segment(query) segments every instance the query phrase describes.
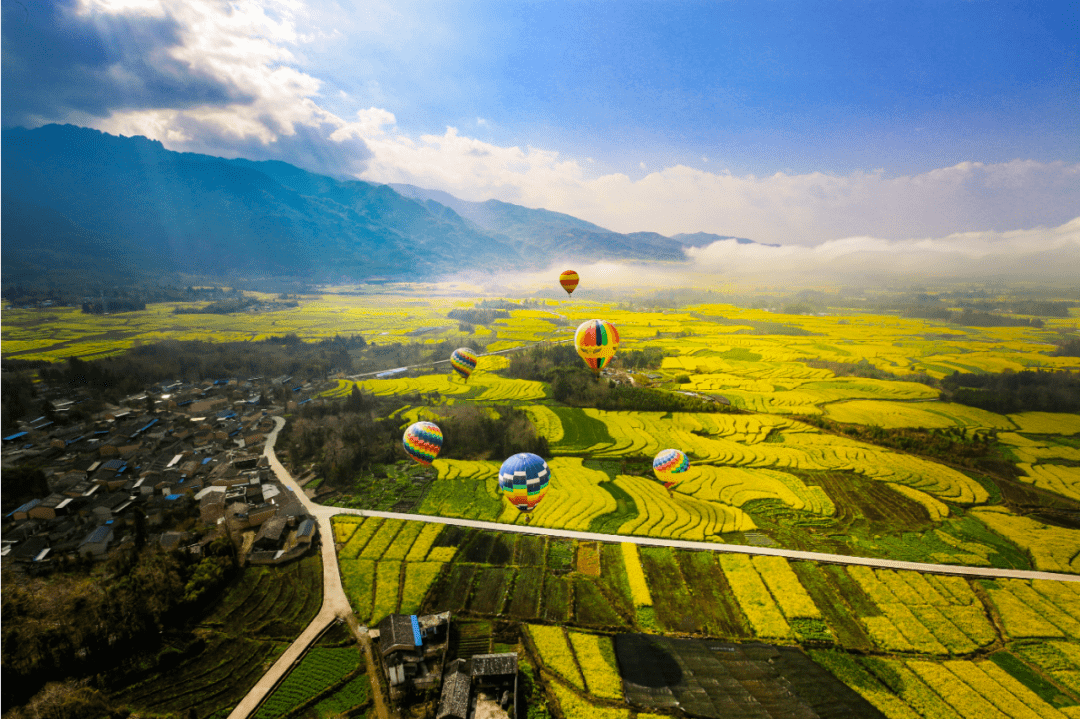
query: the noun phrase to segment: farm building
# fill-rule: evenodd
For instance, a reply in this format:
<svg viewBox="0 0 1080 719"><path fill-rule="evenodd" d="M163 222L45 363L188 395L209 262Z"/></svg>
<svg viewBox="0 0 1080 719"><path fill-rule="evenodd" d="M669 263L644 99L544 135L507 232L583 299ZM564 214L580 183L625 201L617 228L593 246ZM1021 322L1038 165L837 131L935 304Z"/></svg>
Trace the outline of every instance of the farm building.
<svg viewBox="0 0 1080 719"><path fill-rule="evenodd" d="M469 715L471 694L471 677L468 672L467 660L457 659L448 666L444 681L437 715L435 719L468 719Z"/></svg>
<svg viewBox="0 0 1080 719"><path fill-rule="evenodd" d="M79 554L89 554L96 558L103 557L106 553L113 537L113 530L111 526L107 525L103 525L98 527L85 537L79 545L78 550Z"/></svg>
<svg viewBox="0 0 1080 719"><path fill-rule="evenodd" d="M517 678L518 664L516 653L475 655L470 660L456 659L447 668L436 719L475 719L478 715L490 719L497 719L501 717L516 717Z"/></svg>
<svg viewBox="0 0 1080 719"><path fill-rule="evenodd" d="M389 681L392 698L399 698L406 688L424 689L437 687L442 677L442 669L449 632L449 611L440 614L423 616L396 614L390 614L379 623L377 636L384 667Z"/></svg>

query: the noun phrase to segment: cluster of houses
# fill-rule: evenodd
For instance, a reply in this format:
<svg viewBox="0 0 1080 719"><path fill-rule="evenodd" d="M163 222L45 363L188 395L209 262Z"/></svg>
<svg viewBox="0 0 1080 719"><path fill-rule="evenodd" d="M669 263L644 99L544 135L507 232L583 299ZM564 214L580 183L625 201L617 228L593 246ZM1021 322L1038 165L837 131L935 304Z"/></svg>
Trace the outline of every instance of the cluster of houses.
<svg viewBox="0 0 1080 719"><path fill-rule="evenodd" d="M311 385L292 387L287 376L271 379L227 380L159 385L96 413L90 421L64 422L64 417L79 401L57 398L50 416L23 423L1 439L3 468L29 464L43 469L49 491L3 514L2 561L18 563L31 571L46 568L65 555L102 559L111 552L140 541L157 542L167 549L184 548L197 555L214 538L229 535L249 563L278 563L306 553L317 535L317 526L288 488L277 482L262 453L268 433L275 428L271 413L294 409ZM297 394L285 408L269 406L262 398L276 386L286 386Z"/></svg>
<svg viewBox="0 0 1080 719"><path fill-rule="evenodd" d="M436 719L506 719L517 717L518 675L517 653L483 654L457 658L447 662L451 630L450 611L429 615L392 614L387 616L368 635L377 642L379 658L389 687L390 700L399 701L412 692L425 692L441 688Z"/></svg>

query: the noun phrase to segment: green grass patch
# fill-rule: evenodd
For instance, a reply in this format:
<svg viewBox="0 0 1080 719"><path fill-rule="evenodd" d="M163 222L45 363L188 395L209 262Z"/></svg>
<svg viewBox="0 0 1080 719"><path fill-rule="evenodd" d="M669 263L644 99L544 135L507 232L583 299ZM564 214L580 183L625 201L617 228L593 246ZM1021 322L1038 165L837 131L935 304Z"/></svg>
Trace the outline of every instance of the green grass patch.
<svg viewBox="0 0 1080 719"><path fill-rule="evenodd" d="M638 627L649 632L659 632L660 628L657 622L655 609L652 607L637 607L635 613L635 622Z"/></svg>
<svg viewBox="0 0 1080 719"><path fill-rule="evenodd" d="M419 503L416 513L487 521L496 521L503 508L502 501L493 482L489 480L461 476L463 477L437 479L431 483L430 488Z"/></svg>
<svg viewBox="0 0 1080 719"><path fill-rule="evenodd" d="M710 633L711 618L704 608L691 593L684 581L672 549L665 547L641 546L639 552L652 598L658 624L663 630L686 633Z"/></svg>
<svg viewBox="0 0 1080 719"><path fill-rule="evenodd" d="M558 416L562 424L564 432L564 438L552 446L552 451L557 453L570 454L583 452L598 444L611 444L615 442L608 432L606 425L602 422L586 415L583 410L575 408L555 406L551 408Z"/></svg>
<svg viewBox="0 0 1080 719"><path fill-rule="evenodd" d="M458 611L462 610L468 602L471 590L472 581L477 569L476 565L466 564L452 564L449 572L433 591L429 592L428 598L424 603L424 611L430 613L440 612L445 610Z"/></svg>
<svg viewBox="0 0 1080 719"><path fill-rule="evenodd" d="M581 625L607 628L628 629L627 623L615 610L602 591L590 578L579 575L574 575L574 612L576 622Z"/></svg>
<svg viewBox="0 0 1080 719"><path fill-rule="evenodd" d="M501 567L479 567L474 582L473 593L467 608L472 612L488 615L497 615L501 613L508 586L513 582L515 570Z"/></svg>
<svg viewBox="0 0 1080 719"><path fill-rule="evenodd" d="M821 612L824 619L839 644L845 648L866 651L872 650L874 646L839 591L837 584L829 573L830 568L816 563L795 561L789 563L805 589ZM845 580L854 584L844 572ZM876 606L871 604L878 613Z"/></svg>
<svg viewBox="0 0 1080 719"><path fill-rule="evenodd" d="M834 640L833 636L829 630L828 624L822 619L797 617L787 620L799 640L806 642L813 642L833 644Z"/></svg>
<svg viewBox="0 0 1080 719"><path fill-rule="evenodd" d="M616 510L595 518L591 521L587 531L596 533L613 534L617 533L619 527L638 516L639 511L632 497L624 490L619 487L612 481L600 482L599 487L610 494L616 500Z"/></svg>
<svg viewBox="0 0 1080 719"><path fill-rule="evenodd" d="M513 619L524 621L529 621L537 618L543 584L544 571L541 567L527 566L519 569L510 600L508 612Z"/></svg>
<svg viewBox="0 0 1080 719"><path fill-rule="evenodd" d="M554 575L549 572L545 576L544 580L542 608L540 613L543 620L562 624L568 620L570 612L571 593L572 589L570 581L563 577Z"/></svg>
<svg viewBox="0 0 1080 719"><path fill-rule="evenodd" d="M550 570L556 572L568 572L572 570L573 566L575 547L575 540L550 538L548 544L548 560L547 565Z"/></svg>
<svg viewBox="0 0 1080 719"><path fill-rule="evenodd" d="M1074 700L1061 692L1056 686L1047 680L1015 655L1007 651L999 651L989 657L992 661L1022 684L1031 690L1046 702L1057 708L1076 705Z"/></svg>
<svg viewBox="0 0 1080 719"><path fill-rule="evenodd" d="M694 601L702 607L707 618L706 629L710 635L743 639L753 638L753 632L728 583L727 578L721 570L713 552L705 551L675 550L674 554L686 584L690 588Z"/></svg>
<svg viewBox="0 0 1080 719"><path fill-rule="evenodd" d="M623 555L620 545L611 543L601 545L601 574L596 580L605 592L609 599L620 613L627 615L633 614L633 600L627 577Z"/></svg>
<svg viewBox="0 0 1080 719"><path fill-rule="evenodd" d="M728 360L751 362L758 362L762 359L762 355L751 351L745 348L736 347L720 353L718 356Z"/></svg>
<svg viewBox="0 0 1080 719"><path fill-rule="evenodd" d="M545 561L545 537L533 535L523 535L519 539L516 549L515 559L514 563L518 565L527 566L543 566Z"/></svg>

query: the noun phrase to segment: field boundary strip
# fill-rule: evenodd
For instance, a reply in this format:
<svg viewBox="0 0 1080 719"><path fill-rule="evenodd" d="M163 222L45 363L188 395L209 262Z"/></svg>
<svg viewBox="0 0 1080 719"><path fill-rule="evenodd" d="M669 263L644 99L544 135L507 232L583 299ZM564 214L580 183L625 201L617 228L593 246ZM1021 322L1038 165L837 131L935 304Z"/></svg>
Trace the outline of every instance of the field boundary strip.
<svg viewBox="0 0 1080 719"><path fill-rule="evenodd" d="M926 573L988 578L1041 579L1056 581L1080 582L1080 575L1076 575L1039 571L910 562L764 547L625 535L616 535L547 528L530 525L526 526L426 515L407 514L369 510L351 509L316 505L322 513L345 514L456 525L485 530L549 536L588 541L623 543L742 554L779 556L791 559L912 571Z"/></svg>

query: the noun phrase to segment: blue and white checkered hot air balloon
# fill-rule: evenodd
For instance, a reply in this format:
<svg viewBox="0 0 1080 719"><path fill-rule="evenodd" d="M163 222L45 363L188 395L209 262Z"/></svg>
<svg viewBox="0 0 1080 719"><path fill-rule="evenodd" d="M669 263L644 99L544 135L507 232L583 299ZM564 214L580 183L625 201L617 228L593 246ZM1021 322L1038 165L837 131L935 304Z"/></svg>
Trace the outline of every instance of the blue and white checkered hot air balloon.
<svg viewBox="0 0 1080 719"><path fill-rule="evenodd" d="M519 453L507 459L502 465L499 472L499 487L509 501L522 512L531 512L544 497L551 477L547 463L537 455L530 453Z"/></svg>

